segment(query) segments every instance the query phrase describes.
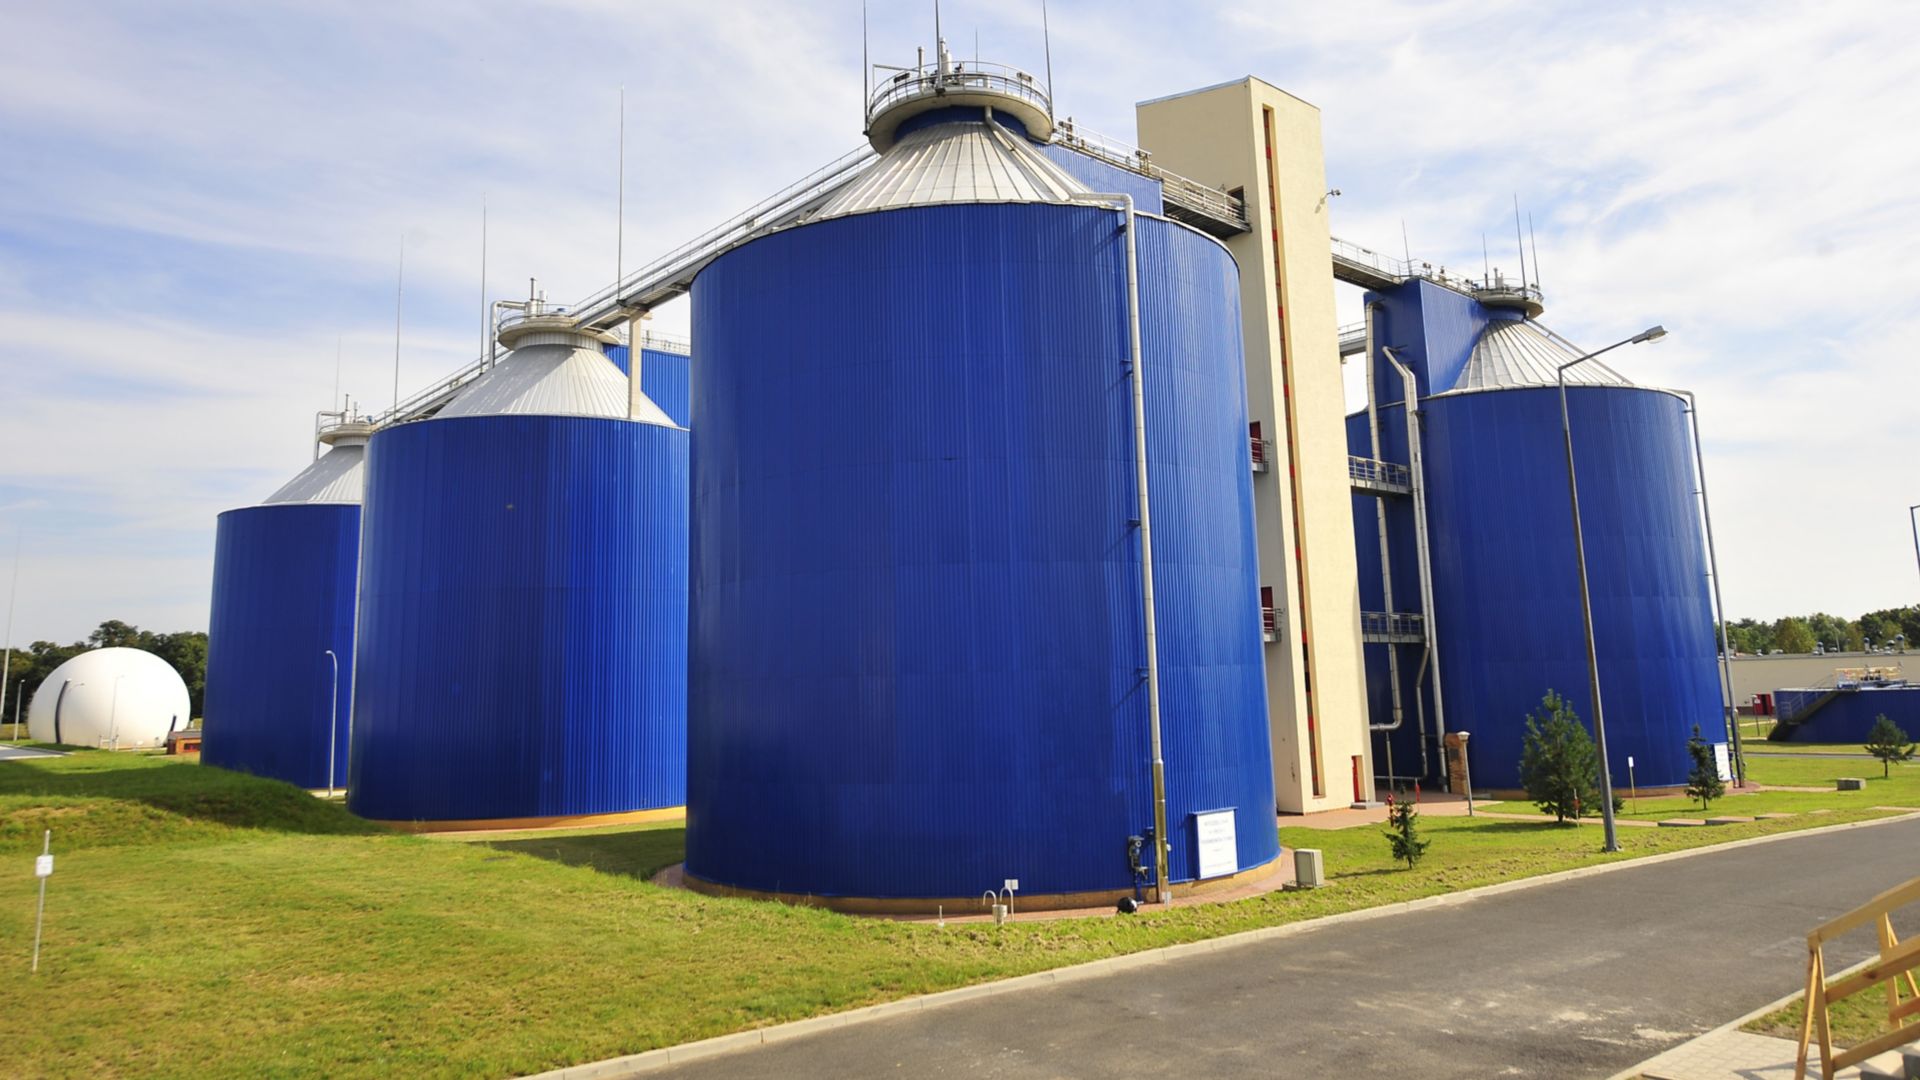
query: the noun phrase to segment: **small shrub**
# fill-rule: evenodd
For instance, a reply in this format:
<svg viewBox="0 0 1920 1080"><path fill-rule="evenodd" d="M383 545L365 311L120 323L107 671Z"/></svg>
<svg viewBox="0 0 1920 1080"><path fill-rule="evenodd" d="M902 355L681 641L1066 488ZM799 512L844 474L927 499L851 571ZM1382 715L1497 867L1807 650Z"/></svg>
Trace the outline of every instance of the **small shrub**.
<svg viewBox="0 0 1920 1080"><path fill-rule="evenodd" d="M1884 714L1879 714L1864 748L1870 754L1883 762L1883 778L1890 777L1890 764L1910 760L1915 757L1917 747L1909 740L1905 731Z"/></svg>
<svg viewBox="0 0 1920 1080"><path fill-rule="evenodd" d="M1406 862L1408 869L1413 869L1430 844L1428 840L1420 839L1418 835L1418 812L1416 803L1412 800L1388 795L1388 829L1384 834L1389 841L1394 859Z"/></svg>
<svg viewBox="0 0 1920 1080"><path fill-rule="evenodd" d="M1690 799L1699 801L1703 810L1707 809L1711 800L1725 796L1725 783L1721 780L1712 748L1704 739L1697 723L1687 743L1687 750L1691 763L1686 793Z"/></svg>
<svg viewBox="0 0 1920 1080"><path fill-rule="evenodd" d="M1594 743L1571 706L1552 689L1542 699L1541 707L1528 717L1520 765L1520 778L1527 795L1542 811L1553 813L1560 824L1599 808L1598 758Z"/></svg>

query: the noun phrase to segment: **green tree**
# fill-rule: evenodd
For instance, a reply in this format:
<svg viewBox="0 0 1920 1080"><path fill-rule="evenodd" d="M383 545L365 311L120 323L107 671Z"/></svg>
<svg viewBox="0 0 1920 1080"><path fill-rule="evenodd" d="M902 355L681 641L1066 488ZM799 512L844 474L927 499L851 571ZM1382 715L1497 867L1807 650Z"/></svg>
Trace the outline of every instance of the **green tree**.
<svg viewBox="0 0 1920 1080"><path fill-rule="evenodd" d="M150 635L149 649L171 665L181 677L189 692L191 714L196 717L203 715L203 707L207 654L207 634L197 631L178 632Z"/></svg>
<svg viewBox="0 0 1920 1080"><path fill-rule="evenodd" d="M1782 618L1775 626L1773 633L1773 647L1787 653L1811 653L1817 641L1806 622L1794 617Z"/></svg>
<svg viewBox="0 0 1920 1080"><path fill-rule="evenodd" d="M89 636L88 643L94 648L121 647L138 648L148 648L151 635L142 631L137 627L116 619L103 621Z"/></svg>
<svg viewBox="0 0 1920 1080"><path fill-rule="evenodd" d="M1865 745L1865 751L1883 763L1883 778L1889 777L1891 763L1909 761L1916 755L1916 747L1908 738L1906 732L1884 714L1880 713Z"/></svg>
<svg viewBox="0 0 1920 1080"><path fill-rule="evenodd" d="M1804 621L1816 642L1824 643L1829 650L1840 651L1858 651L1862 646L1863 640L1861 628L1852 621L1822 612L1808 616Z"/></svg>
<svg viewBox="0 0 1920 1080"><path fill-rule="evenodd" d="M1688 797L1700 802L1703 810L1707 809L1713 799L1722 797L1725 793L1725 785L1720 776L1716 759L1712 748L1703 738L1699 726L1695 724L1687 744L1687 751L1691 764L1686 790Z"/></svg>
<svg viewBox="0 0 1920 1080"><path fill-rule="evenodd" d="M1541 707L1527 717L1519 774L1528 798L1543 811L1553 813L1560 824L1599 809L1598 758L1594 743L1572 707L1552 689L1542 699Z"/></svg>
<svg viewBox="0 0 1920 1080"><path fill-rule="evenodd" d="M1391 793L1388 797L1388 829L1384 834L1389 841L1393 857L1396 861L1405 861L1409 870L1414 867L1430 845L1430 841L1421 839L1418 834L1418 812L1416 804L1410 799L1396 799Z"/></svg>

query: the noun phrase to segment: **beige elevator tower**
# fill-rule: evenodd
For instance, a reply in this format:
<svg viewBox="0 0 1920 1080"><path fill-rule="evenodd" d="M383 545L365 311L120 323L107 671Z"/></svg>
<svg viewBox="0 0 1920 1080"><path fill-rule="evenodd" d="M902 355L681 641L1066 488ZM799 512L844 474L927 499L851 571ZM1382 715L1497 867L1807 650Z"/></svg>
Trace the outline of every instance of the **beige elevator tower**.
<svg viewBox="0 0 1920 1080"><path fill-rule="evenodd" d="M1266 672L1277 804L1282 812L1311 812L1348 806L1373 795L1349 471L1319 109L1250 76L1243 80L1144 103L1137 107L1138 140L1156 165L1243 196L1250 231L1225 241L1240 266L1250 429L1257 457L1254 485L1263 608L1269 609Z"/></svg>

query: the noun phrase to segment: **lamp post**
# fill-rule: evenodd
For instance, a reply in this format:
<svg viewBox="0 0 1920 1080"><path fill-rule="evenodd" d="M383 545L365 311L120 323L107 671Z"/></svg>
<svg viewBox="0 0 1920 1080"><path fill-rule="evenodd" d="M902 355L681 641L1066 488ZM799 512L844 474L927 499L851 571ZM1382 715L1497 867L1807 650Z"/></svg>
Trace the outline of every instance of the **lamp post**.
<svg viewBox="0 0 1920 1080"><path fill-rule="evenodd" d="M1920 519L1916 519L1915 511L1920 511L1920 503L1909 507L1910 520L1913 530L1917 565L1920 565Z"/></svg>
<svg viewBox="0 0 1920 1080"><path fill-rule="evenodd" d="M1628 338L1557 366L1557 377L1569 487L1587 660L1597 748L1600 759L1604 837L1604 851L1615 852L1619 849L1613 806L1613 798L1588 579L1566 390L1566 372L1571 368L1621 346L1659 340L1667 334L1664 327L1657 325Z"/></svg>
<svg viewBox="0 0 1920 1080"><path fill-rule="evenodd" d="M328 752L328 799L335 795L335 779L338 714L338 697L339 667L337 655L330 648L323 651L332 664L332 684Z"/></svg>

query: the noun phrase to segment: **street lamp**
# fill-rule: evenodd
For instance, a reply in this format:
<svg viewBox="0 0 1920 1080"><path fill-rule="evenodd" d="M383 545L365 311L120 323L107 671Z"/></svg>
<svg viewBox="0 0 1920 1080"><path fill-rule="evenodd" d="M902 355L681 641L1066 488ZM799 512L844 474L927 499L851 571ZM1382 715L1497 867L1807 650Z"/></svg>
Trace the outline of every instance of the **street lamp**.
<svg viewBox="0 0 1920 1080"><path fill-rule="evenodd" d="M1915 510L1920 510L1920 503L1909 507L1910 520L1913 530L1917 564L1920 564L1920 520L1916 520Z"/></svg>
<svg viewBox="0 0 1920 1080"><path fill-rule="evenodd" d="M330 800L335 795L335 778L338 713L339 666L337 656L332 649L326 649L325 654L332 663L332 684L328 752L328 796Z"/></svg>
<svg viewBox="0 0 1920 1080"><path fill-rule="evenodd" d="M1608 755L1589 588L1566 390L1566 372L1571 368L1621 346L1660 340L1668 333L1663 326L1656 325L1633 336L1559 365L1556 373L1557 377L1577 561L1586 650L1597 747L1601 769L1604 851L1615 852L1619 849L1613 805L1613 792Z"/></svg>

